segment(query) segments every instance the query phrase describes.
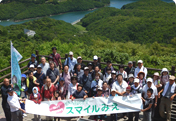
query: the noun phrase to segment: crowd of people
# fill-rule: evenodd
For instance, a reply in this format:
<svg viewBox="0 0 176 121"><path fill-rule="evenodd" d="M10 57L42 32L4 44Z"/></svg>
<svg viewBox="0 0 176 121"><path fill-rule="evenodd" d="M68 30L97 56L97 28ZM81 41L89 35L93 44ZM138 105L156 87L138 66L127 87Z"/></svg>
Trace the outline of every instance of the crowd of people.
<svg viewBox="0 0 176 121"><path fill-rule="evenodd" d="M141 99L143 102L143 109L140 111L143 112L143 121L153 121L157 120L166 121L171 121L171 108L173 99L176 95L176 91L175 76L169 74L168 68L163 68L159 75L158 71L153 74L152 78L147 78L147 68L143 66L143 61L139 59L137 67L133 67L133 62L131 61L128 62L128 67L126 68L122 65L120 65L118 70L114 69L110 60L108 60L105 69L101 68L101 65L98 61L98 57L95 55L93 58L93 63L88 63L87 67L82 61L82 57L78 55L77 59L73 57L73 52L69 51L69 56L62 65L60 53L57 53L57 48L53 46L52 50L52 54L49 55L48 62L45 57L41 57L41 63L37 62L35 54L32 54L30 62L28 64L28 71L27 75L23 74L21 76L21 94L19 95L13 91L13 86L6 77L1 88L2 96L2 105L5 115L7 121L22 121L24 116L28 116L25 113L25 105L24 103L26 98L31 100L39 104L43 101L62 100L66 100L70 99L72 100L80 98L86 99L88 97L97 97L120 96L129 96L137 94L141 94ZM130 112L128 113L123 113L121 118L128 119L128 121L139 120L139 112ZM100 115L98 116L94 116L94 120L98 120L100 121L108 117L105 115ZM111 114L111 121L117 121L119 117L118 114ZM61 119L55 117L46 117L46 120L59 120ZM40 121L41 117L38 115L34 115L34 121Z"/></svg>

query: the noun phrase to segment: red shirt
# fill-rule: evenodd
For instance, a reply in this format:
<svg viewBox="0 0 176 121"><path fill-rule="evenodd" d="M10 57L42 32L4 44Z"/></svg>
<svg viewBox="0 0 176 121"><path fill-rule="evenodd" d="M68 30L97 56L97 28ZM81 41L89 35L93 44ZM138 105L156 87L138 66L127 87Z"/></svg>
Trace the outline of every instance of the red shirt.
<svg viewBox="0 0 176 121"><path fill-rule="evenodd" d="M59 62L58 64L59 60L60 58L61 60L61 58L60 54L56 53L55 55L53 54L49 55L53 57L54 61L55 62L57 66L59 66Z"/></svg>
<svg viewBox="0 0 176 121"><path fill-rule="evenodd" d="M42 85L41 94L43 97L43 91L44 93L44 98L51 99L53 97L56 90L55 86L53 85L52 84L49 88L44 85L43 87ZM45 88L45 89L44 90L44 88Z"/></svg>

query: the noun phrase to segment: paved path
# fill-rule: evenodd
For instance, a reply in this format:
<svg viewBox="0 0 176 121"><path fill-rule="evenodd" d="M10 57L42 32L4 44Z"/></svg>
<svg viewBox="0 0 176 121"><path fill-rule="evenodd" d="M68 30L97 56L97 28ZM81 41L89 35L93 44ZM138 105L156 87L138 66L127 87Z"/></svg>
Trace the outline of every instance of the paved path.
<svg viewBox="0 0 176 121"><path fill-rule="evenodd" d="M93 116L88 117L90 116L85 116L87 117L83 117L88 120L84 120L82 119L78 120L78 118L61 118L61 120L60 121L89 121L93 120ZM5 118L4 113L2 107L2 105L0 105L0 121L6 121ZM27 114L27 117L24 117L24 121L33 121L33 117L35 117L31 114ZM103 120L104 121L110 121L110 117L111 116L107 115L107 119ZM42 121L46 121L45 118L45 116L42 116ZM125 120L122 118L117 121L128 121L126 120ZM142 119L142 113L140 113L140 119ZM2 98L0 98L0 102L2 102ZM143 120L138 120L141 121Z"/></svg>

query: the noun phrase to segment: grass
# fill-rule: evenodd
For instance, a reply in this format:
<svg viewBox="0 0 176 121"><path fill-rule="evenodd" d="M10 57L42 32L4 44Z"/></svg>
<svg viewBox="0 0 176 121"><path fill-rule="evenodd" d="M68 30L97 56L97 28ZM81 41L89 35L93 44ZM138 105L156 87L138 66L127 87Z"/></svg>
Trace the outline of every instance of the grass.
<svg viewBox="0 0 176 121"><path fill-rule="evenodd" d="M86 28L78 24L74 24L73 26L77 28L78 28L81 33L87 32Z"/></svg>

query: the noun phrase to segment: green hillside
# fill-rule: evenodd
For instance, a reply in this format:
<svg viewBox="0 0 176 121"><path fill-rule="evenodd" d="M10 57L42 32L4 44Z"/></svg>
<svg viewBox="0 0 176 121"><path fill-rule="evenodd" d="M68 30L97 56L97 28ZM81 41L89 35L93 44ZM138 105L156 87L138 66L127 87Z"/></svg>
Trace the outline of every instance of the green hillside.
<svg viewBox="0 0 176 121"><path fill-rule="evenodd" d="M83 11L95 8L104 7L105 5L110 3L110 0L103 0L99 1L95 0L68 0L63 2L59 2L59 0L52 0L48 1L42 0L31 1L19 0L15 0L9 3L8 1L3 4L0 4L0 20L8 20L6 19L21 20L31 18L33 18L47 16L63 13L75 11Z"/></svg>
<svg viewBox="0 0 176 121"><path fill-rule="evenodd" d="M88 31L92 31L94 33L98 35L107 37L108 38L112 41L124 42L131 41L132 41L136 43L152 43L156 41L159 43L167 43L167 44L171 43L171 39L173 39L176 35L175 30L176 32L176 7L174 3L168 3L158 0L142 0L137 2L129 4L123 6L122 9L110 8L102 8L94 12L87 15L86 16L86 17L81 20L82 24Z"/></svg>
<svg viewBox="0 0 176 121"><path fill-rule="evenodd" d="M63 58L68 51L73 51L75 57L80 56L85 60L92 60L93 55L98 55L103 61L109 59L114 63L127 64L129 60L134 61L141 59L144 61L144 65L147 67L157 68L160 69L164 67L168 68L170 70L172 65L173 67L176 62L176 54L174 53L176 50L175 45L176 47L175 28L174 11L166 11L174 4L161 2L161 7L163 11L156 10L157 15L150 11L154 11L157 6L153 6L153 9L149 10L139 10L140 7L138 5L136 12L135 9L129 9L138 4L147 4L148 1L145 2L141 1L124 6L122 10L111 8L106 7L98 10L85 16L79 24L73 25L69 23L48 18L44 18L32 21L19 25L13 25L5 27L0 26L0 70L10 65L10 41L12 41L16 49L22 54L23 58L22 60L26 59L30 57L31 53L35 53L35 50L39 50L39 54L44 55L48 55L51 53L51 49L54 45L58 48L58 52ZM23 33L24 29L34 30L36 33L34 37L29 37ZM10 70L0 74L0 76L7 74ZM150 16L148 15L158 16L164 14L159 18ZM153 0L155 4L159 0ZM28 63L20 65L21 67ZM150 74L154 72L149 72Z"/></svg>

